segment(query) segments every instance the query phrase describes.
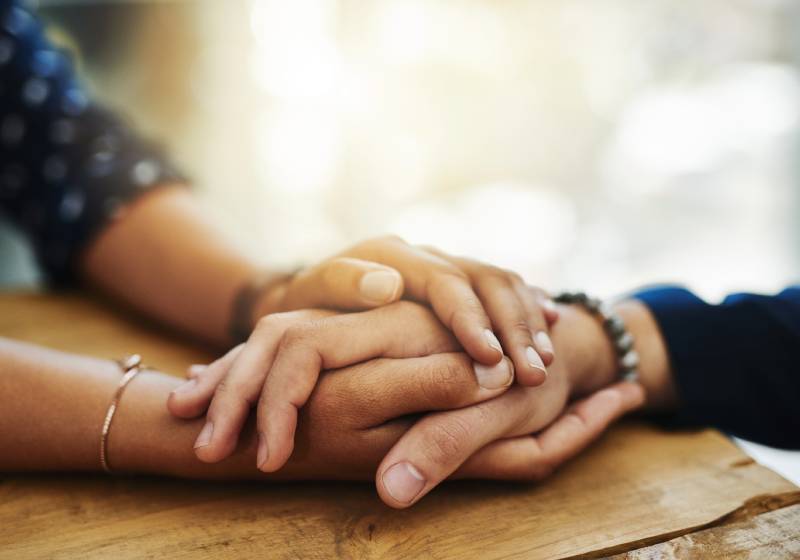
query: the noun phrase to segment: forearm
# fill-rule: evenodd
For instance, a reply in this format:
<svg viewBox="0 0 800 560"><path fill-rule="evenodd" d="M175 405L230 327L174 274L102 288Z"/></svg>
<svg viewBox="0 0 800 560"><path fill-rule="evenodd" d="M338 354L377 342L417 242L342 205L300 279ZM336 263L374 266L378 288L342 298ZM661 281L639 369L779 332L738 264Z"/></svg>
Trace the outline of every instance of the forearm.
<svg viewBox="0 0 800 560"><path fill-rule="evenodd" d="M108 226L88 248L82 260L82 271L87 281L150 316L203 339L221 344L229 343L227 329L235 296L239 289L261 271L261 267L243 254L217 230L188 191L180 187L164 187L144 195L130 205L121 219Z"/></svg>
<svg viewBox="0 0 800 560"><path fill-rule="evenodd" d="M605 332L599 319L578 306L565 305L559 307L560 317L552 332L557 355L568 361L567 369L574 397L582 396L616 381L619 369L616 355L610 339ZM634 348L640 356L639 380L645 389L647 398L645 408L651 411L664 411L677 407L677 398L664 339L652 315L646 306L636 300L626 300L615 305L615 310L623 319L635 342Z"/></svg>
<svg viewBox="0 0 800 560"><path fill-rule="evenodd" d="M0 450L0 471L96 471L100 469L99 446L102 423L121 375L120 368L113 362L67 354L0 338ZM216 465L207 465L197 460L192 452L192 444L201 428L202 420L178 420L169 415L165 405L168 393L180 384L180 380L157 372L143 371L132 380L123 394L109 433L108 461L114 471L211 478L220 477L233 478L261 476L254 466L254 447L249 433L245 436L238 452L228 460Z"/></svg>

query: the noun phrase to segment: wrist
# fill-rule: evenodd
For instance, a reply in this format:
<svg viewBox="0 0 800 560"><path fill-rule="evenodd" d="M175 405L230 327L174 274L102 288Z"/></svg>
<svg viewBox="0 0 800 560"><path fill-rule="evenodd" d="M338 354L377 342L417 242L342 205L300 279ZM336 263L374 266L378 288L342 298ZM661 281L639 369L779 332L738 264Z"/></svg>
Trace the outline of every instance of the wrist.
<svg viewBox="0 0 800 560"><path fill-rule="evenodd" d="M235 343L240 343L247 339L257 323L262 316L281 311L282 304L291 276L283 273L269 272L254 273L250 278L239 287L232 301L228 327L229 338Z"/></svg>
<svg viewBox="0 0 800 560"><path fill-rule="evenodd" d="M260 473L255 467L255 439L254 430L248 426L243 433L236 453L224 461L214 464L203 463L194 455L193 444L205 422L204 416L194 419L178 419L170 415L165 404L169 393L182 383L180 379L153 371L145 371L140 373L130 384L122 398L109 437L109 459L114 472L173 476L183 478L225 478L229 479L248 478L258 478Z"/></svg>
<svg viewBox="0 0 800 560"><path fill-rule="evenodd" d="M644 387L646 394L645 409L653 411L664 411L676 408L678 399L672 376L671 367L665 341L657 322L647 306L637 299L630 299L620 302L615 308L625 322L635 341L635 346L641 360L639 381Z"/></svg>
<svg viewBox="0 0 800 560"><path fill-rule="evenodd" d="M579 306L571 305L559 305L559 321L554 325L552 334L558 359L563 359L572 399L580 397L616 382L619 377L619 362L611 340L603 328L600 320ZM647 397L645 408L649 410L669 410L677 405L677 396L672 378L667 350L658 325L647 307L636 299L618 302L613 309L623 320L634 341L634 348L640 357L639 381L644 387Z"/></svg>
<svg viewBox="0 0 800 560"><path fill-rule="evenodd" d="M552 333L557 360L564 360L565 375L570 389L570 397L577 398L586 395L615 381L618 370L617 357L610 339L604 330L599 319L579 305L558 305L559 321L553 326Z"/></svg>
<svg viewBox="0 0 800 560"><path fill-rule="evenodd" d="M251 328L254 328L260 318L266 315L286 311L282 306L291 276L277 273L271 275L261 286L250 310L249 321Z"/></svg>

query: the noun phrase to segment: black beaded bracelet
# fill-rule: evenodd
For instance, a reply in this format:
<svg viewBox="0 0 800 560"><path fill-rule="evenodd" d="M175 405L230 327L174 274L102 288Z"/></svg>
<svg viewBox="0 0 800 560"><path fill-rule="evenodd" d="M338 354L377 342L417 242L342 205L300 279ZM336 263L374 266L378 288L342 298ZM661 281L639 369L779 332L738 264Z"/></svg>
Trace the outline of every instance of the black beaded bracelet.
<svg viewBox="0 0 800 560"><path fill-rule="evenodd" d="M633 382L638 380L639 355L633 348L634 344L633 336L628 331L623 320L611 307L600 300L589 296L582 292L564 292L554 296L554 301L559 303L580 305L592 314L600 318L604 329L610 338L618 358L619 378L626 381Z"/></svg>

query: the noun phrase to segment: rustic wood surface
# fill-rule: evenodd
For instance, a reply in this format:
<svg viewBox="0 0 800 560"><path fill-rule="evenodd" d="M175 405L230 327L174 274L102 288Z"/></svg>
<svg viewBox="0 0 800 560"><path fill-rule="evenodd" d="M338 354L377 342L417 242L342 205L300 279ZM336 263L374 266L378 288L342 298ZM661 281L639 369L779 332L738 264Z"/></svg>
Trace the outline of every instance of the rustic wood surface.
<svg viewBox="0 0 800 560"><path fill-rule="evenodd" d="M630 422L615 427L602 440L547 481L537 485L478 482L448 482L409 511L393 511L380 503L370 483L296 483L290 484L214 483L153 478L112 478L104 476L0 475L0 558L237 558L257 556L267 558L552 558L599 557L636 550L651 545L686 547L693 542L683 535L721 535L696 531L710 527L734 529L733 520L757 536L765 527L778 524L787 537L770 536L787 552L798 514L787 506L800 502L800 489L754 461L713 429L690 433L666 433L646 424ZM153 365L178 375L189 364L210 356L210 350L192 347L138 319L122 319L120 312L79 296L0 295L0 335L107 358L137 350ZM718 558L706 544L692 551L691 558ZM763 517L772 510L777 517Z"/></svg>
<svg viewBox="0 0 800 560"><path fill-rule="evenodd" d="M676 538L669 541L613 557L616 560L650 560L668 558L687 558L698 557L731 560L743 559L752 560L772 560L778 558L800 558L800 505L794 505L758 515L736 522L700 531Z"/></svg>

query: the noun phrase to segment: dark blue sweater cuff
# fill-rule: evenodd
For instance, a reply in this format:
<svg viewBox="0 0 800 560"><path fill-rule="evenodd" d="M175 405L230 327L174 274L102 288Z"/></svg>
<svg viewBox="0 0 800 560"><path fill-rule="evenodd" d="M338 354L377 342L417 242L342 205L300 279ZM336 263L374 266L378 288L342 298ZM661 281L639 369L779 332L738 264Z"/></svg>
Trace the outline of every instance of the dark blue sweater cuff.
<svg viewBox="0 0 800 560"><path fill-rule="evenodd" d="M714 426L742 437L781 447L800 447L800 416L797 412L800 376L796 372L800 363L800 299L796 289L772 297L747 294L732 295L719 305L710 305L687 290L679 287L660 287L639 291L633 295L646 304L653 314L664 336L681 405L680 409L668 419L669 424L681 426Z"/></svg>

